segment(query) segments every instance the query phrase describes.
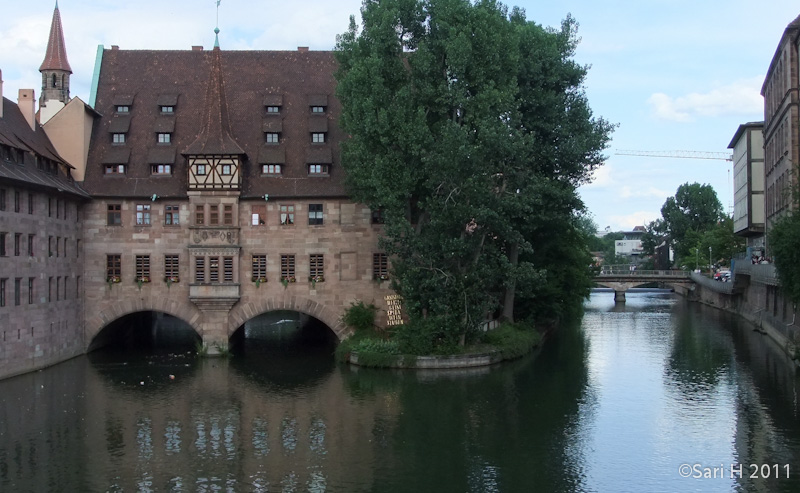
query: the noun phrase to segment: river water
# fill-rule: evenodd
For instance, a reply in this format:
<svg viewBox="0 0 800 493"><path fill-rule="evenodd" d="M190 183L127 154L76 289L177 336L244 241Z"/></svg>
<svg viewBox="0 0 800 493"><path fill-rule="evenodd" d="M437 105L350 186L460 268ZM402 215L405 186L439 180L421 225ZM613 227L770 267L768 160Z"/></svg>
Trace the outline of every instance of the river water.
<svg viewBox="0 0 800 493"><path fill-rule="evenodd" d="M99 352L32 374L0 381L0 492L148 492L328 491L335 492L543 492L800 491L800 378L774 344L738 319L662 292L631 292L625 305L614 305L612 292L595 292L586 304L583 319L556 332L536 354L494 367L460 371L415 372L360 369L334 364L331 345L313 343L276 345L248 338L244 352L231 359L199 360L186 352L135 353Z"/></svg>

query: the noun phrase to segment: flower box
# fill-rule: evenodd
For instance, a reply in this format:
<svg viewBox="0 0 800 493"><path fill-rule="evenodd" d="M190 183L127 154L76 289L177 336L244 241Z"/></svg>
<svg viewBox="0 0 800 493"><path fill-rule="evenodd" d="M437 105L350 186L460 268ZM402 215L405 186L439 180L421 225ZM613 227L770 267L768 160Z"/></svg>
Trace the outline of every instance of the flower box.
<svg viewBox="0 0 800 493"><path fill-rule="evenodd" d="M316 275L318 276L309 276L309 282L315 283L319 282L323 282L325 281L324 276L320 275Z"/></svg>
<svg viewBox="0 0 800 493"><path fill-rule="evenodd" d="M373 278L374 280L381 281L389 280L389 275L387 274L383 274L379 275L374 275Z"/></svg>
<svg viewBox="0 0 800 493"><path fill-rule="evenodd" d="M281 282L295 283L296 281L296 277L294 276L289 276L287 277L281 277Z"/></svg>
<svg viewBox="0 0 800 493"><path fill-rule="evenodd" d="M166 276L164 280L164 282L169 283L178 283L179 281L179 276Z"/></svg>
<svg viewBox="0 0 800 493"><path fill-rule="evenodd" d="M136 278L136 282L139 283L149 283L150 281L150 277L146 276L142 276L144 277L140 277Z"/></svg>
<svg viewBox="0 0 800 493"><path fill-rule="evenodd" d="M114 276L107 278L107 282L110 283L119 283L121 282L121 278L118 276Z"/></svg>

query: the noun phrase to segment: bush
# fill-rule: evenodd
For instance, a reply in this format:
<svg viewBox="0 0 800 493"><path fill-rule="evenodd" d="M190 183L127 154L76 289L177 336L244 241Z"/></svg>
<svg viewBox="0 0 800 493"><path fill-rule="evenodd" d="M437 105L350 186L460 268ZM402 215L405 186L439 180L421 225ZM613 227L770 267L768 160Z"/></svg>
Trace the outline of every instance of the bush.
<svg viewBox="0 0 800 493"><path fill-rule="evenodd" d="M525 328L517 324L504 323L498 327L485 333L484 338L484 342L493 346L499 351L504 359L511 359L520 357L528 353L541 342L541 334L532 328Z"/></svg>
<svg viewBox="0 0 800 493"><path fill-rule="evenodd" d="M351 303L351 305L345 312L342 318L343 323L358 332L364 332L373 329L376 316L377 308L374 304L367 305L362 301L361 301Z"/></svg>

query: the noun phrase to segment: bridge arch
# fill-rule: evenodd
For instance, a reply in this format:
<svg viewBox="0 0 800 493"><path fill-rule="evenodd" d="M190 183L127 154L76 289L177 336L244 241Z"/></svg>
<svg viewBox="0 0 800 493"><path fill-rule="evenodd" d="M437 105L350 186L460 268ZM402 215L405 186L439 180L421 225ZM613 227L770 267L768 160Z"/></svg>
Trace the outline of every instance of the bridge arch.
<svg viewBox="0 0 800 493"><path fill-rule="evenodd" d="M331 329L339 341L347 338L350 334L349 330L341 321L342 312L331 307L308 298L299 296L270 298L262 298L249 302L237 304L231 312L228 318L228 324L226 328L226 333L229 339L236 330L249 320L268 312L279 310L293 311L316 318Z"/></svg>
<svg viewBox="0 0 800 493"><path fill-rule="evenodd" d="M113 322L125 316L139 312L160 312L170 315L183 321L193 328L198 335L202 337L202 331L200 325L202 314L194 305L188 302L182 302L162 297L144 297L140 298L133 298L117 299L96 311L94 315L87 318L85 327L86 345L88 349L101 331Z"/></svg>

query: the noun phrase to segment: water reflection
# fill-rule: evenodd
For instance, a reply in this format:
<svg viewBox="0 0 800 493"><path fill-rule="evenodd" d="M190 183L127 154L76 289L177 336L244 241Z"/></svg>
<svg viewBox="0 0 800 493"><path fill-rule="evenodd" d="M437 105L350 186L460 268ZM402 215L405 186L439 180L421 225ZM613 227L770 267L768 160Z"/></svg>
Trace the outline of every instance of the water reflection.
<svg viewBox="0 0 800 493"><path fill-rule="evenodd" d="M799 464L800 442L797 396L800 382L780 351L757 333L723 313L693 305L664 292L629 293L625 306L613 303L613 293L596 293L586 305L583 317L553 333L540 353L507 364L468 371L421 372L376 370L335 365L326 344L269 345L265 339L248 340L233 359L199 360L180 353L98 353L40 372L0 382L0 491L356 491L387 492L425 491L460 492L564 491L799 491L798 471L788 480L684 479L677 472L682 463L714 465L733 462ZM296 339L282 332L282 342Z"/></svg>

